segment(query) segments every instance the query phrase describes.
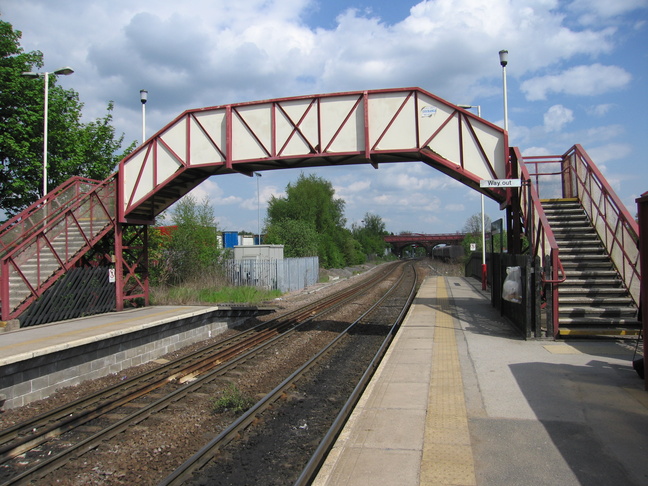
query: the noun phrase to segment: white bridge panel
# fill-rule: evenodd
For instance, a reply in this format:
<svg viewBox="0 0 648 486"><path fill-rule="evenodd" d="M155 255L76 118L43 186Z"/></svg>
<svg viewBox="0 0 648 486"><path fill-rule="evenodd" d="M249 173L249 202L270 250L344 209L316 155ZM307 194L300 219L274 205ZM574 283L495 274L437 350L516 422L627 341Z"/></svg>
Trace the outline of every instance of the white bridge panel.
<svg viewBox="0 0 648 486"><path fill-rule="evenodd" d="M196 113L191 118L190 164L192 166L225 162L226 146L226 113L224 109L220 109Z"/></svg>
<svg viewBox="0 0 648 486"><path fill-rule="evenodd" d="M336 152L340 153L353 152L364 150L364 105L357 95L325 98L321 100L321 113L322 151L329 153Z"/></svg>
<svg viewBox="0 0 648 486"><path fill-rule="evenodd" d="M319 110L318 103L312 99L306 99L302 100L287 101L279 103L280 109L276 110L277 155L282 156L290 156L307 154L314 150L319 152L319 145L318 120Z"/></svg>
<svg viewBox="0 0 648 486"><path fill-rule="evenodd" d="M162 134L160 138L168 148L174 153L177 159L185 161L187 157L187 118L183 118Z"/></svg>
<svg viewBox="0 0 648 486"><path fill-rule="evenodd" d="M370 121L369 131L371 148L375 150L417 149L416 128L416 96L407 96L411 93L403 92L397 93L386 93L372 96L369 100L369 108L368 112Z"/></svg>
<svg viewBox="0 0 648 486"><path fill-rule="evenodd" d="M237 108L236 113L232 112L232 154L233 160L248 160L252 159L265 158L271 156L272 133L271 126L271 104L263 104L259 105L247 106Z"/></svg>

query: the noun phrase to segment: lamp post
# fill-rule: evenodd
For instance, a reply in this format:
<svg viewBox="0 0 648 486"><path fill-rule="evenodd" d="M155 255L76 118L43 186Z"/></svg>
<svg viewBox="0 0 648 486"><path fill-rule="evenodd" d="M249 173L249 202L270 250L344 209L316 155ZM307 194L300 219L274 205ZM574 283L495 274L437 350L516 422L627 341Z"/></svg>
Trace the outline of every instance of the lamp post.
<svg viewBox="0 0 648 486"><path fill-rule="evenodd" d="M23 72L22 76L33 78L44 77L44 120L43 127L44 125L43 146L43 198L47 193L47 168L48 160L47 162L48 154L48 101L49 79L49 74L60 75L71 75L74 71L69 67L65 67L52 72L45 72L41 73L35 72Z"/></svg>
<svg viewBox="0 0 648 486"><path fill-rule="evenodd" d="M504 127L505 131L508 131L508 112L507 91L507 87L506 68L508 61L508 50L499 50L500 65L502 66L503 82L503 89L504 111Z"/></svg>
<svg viewBox="0 0 648 486"><path fill-rule="evenodd" d="M260 221L260 197L259 184L259 180L262 176L260 173L256 172L255 173L257 184L257 203L258 209L257 213L258 235L258 244L261 245Z"/></svg>
<svg viewBox="0 0 648 486"><path fill-rule="evenodd" d="M148 91L141 88L140 93L140 99L142 106L142 142L143 144L146 139L145 132L146 120L145 122L146 116L145 106L146 104L148 95Z"/></svg>

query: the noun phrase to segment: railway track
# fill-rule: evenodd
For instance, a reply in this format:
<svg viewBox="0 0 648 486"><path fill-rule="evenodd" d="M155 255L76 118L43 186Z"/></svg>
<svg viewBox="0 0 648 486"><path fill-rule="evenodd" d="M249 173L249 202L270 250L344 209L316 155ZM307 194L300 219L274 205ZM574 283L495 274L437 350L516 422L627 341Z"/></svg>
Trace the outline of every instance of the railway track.
<svg viewBox="0 0 648 486"><path fill-rule="evenodd" d="M384 296L309 360L176 470L158 485L163 486L202 484L289 484L303 485L310 484L378 365L414 297L418 282L414 265L410 265ZM344 389L345 402L331 404L331 389ZM247 475L243 472L248 464L270 464L267 470L253 465L254 472ZM311 401L312 409L306 414L302 404L306 401ZM287 417L286 423L277 425L276 417ZM254 437L246 438L247 428L263 429L249 433ZM262 451L274 451L269 453L254 452L251 444ZM305 432L295 441L295 430ZM314 434L304 434L310 426L315 430ZM314 444L314 438L318 443L317 447L305 447L305 444ZM362 347L365 352L361 359L358 351ZM238 440L241 444L230 447L230 443ZM283 445L272 450L272 443ZM292 464L291 470L286 470L285 464ZM211 464L225 457L221 464ZM405 295L395 296L398 291Z"/></svg>
<svg viewBox="0 0 648 486"><path fill-rule="evenodd" d="M326 314L356 298L372 286L380 282L397 269L398 265L391 265L381 271L375 272L367 279L327 298L257 326L234 337L181 358L149 372L125 381L119 385L66 405L21 424L0 431L0 481L3 485L16 484L37 480L133 426L179 402L186 396L199 390L237 366L241 365L307 323Z"/></svg>

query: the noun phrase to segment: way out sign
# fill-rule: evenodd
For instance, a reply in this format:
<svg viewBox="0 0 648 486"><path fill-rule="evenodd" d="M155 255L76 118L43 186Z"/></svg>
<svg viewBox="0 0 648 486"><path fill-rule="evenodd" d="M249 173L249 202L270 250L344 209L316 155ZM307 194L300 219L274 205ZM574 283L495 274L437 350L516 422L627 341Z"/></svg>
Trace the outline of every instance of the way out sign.
<svg viewBox="0 0 648 486"><path fill-rule="evenodd" d="M497 179L493 180L480 180L480 188L496 188L503 187L501 188L514 187L521 187L521 179Z"/></svg>

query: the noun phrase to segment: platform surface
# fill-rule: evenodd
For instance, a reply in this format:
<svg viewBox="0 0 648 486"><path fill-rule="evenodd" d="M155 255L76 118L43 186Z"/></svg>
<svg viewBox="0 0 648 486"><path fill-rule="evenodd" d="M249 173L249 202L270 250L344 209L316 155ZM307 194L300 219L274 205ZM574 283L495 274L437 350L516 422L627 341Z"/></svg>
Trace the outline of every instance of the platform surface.
<svg viewBox="0 0 648 486"><path fill-rule="evenodd" d="M313 483L318 486L399 485L475 485L479 486L526 485L648 485L648 393L631 364L635 347L631 341L524 341L492 305L476 280L432 276L423 283L414 304L381 365Z"/></svg>
<svg viewBox="0 0 648 486"><path fill-rule="evenodd" d="M13 331L0 333L0 366L2 366L35 357L49 354L72 347L111 338L122 334L136 331L212 311L217 310L218 306L152 306L117 312L113 312L24 328Z"/></svg>

